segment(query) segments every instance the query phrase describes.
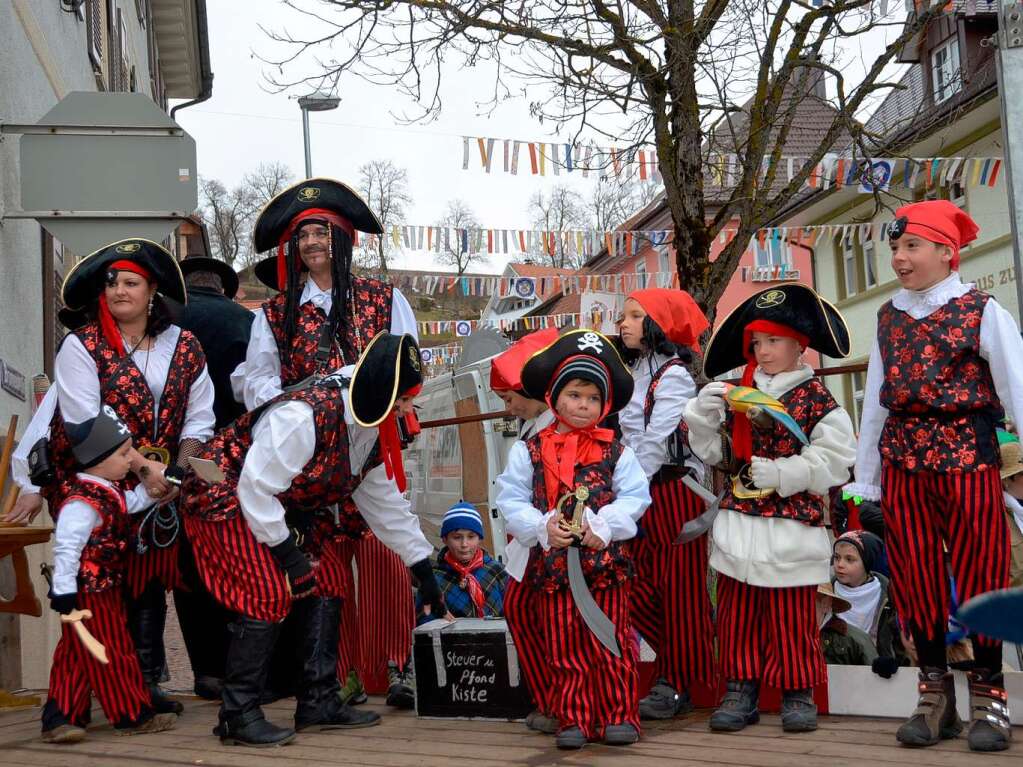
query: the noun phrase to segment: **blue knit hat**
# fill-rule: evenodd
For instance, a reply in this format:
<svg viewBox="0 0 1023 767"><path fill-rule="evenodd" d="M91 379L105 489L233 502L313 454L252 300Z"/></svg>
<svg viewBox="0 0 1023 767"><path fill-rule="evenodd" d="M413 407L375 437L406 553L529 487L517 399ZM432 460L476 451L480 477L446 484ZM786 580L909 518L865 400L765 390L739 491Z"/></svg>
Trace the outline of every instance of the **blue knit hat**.
<svg viewBox="0 0 1023 767"><path fill-rule="evenodd" d="M444 515L441 530L441 538L457 530L466 530L474 532L482 539L484 534L481 516L473 505L464 501L460 501L451 507Z"/></svg>

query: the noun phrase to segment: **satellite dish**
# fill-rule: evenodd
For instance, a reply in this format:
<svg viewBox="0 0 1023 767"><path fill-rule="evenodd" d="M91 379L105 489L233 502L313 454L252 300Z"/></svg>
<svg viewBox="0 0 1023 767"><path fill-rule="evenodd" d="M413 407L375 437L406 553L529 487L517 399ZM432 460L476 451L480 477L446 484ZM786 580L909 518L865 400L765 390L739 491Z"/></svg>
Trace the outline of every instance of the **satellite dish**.
<svg viewBox="0 0 1023 767"><path fill-rule="evenodd" d="M510 346L510 341L501 334L495 327L485 327L476 330L465 339L459 359L458 368L463 368L501 353Z"/></svg>

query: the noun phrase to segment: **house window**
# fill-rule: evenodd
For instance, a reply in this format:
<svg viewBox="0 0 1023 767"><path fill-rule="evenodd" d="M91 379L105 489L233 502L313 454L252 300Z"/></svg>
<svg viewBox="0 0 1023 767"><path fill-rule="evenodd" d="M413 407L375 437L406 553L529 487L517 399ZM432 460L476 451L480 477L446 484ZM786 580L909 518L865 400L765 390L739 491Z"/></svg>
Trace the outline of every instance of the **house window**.
<svg viewBox="0 0 1023 767"><path fill-rule="evenodd" d="M875 243L873 239L869 239L861 244L863 265L864 283L866 289L874 287L878 284L877 269L877 256Z"/></svg>
<svg viewBox="0 0 1023 767"><path fill-rule="evenodd" d="M670 261L669 245L663 245L658 247L658 268L661 273L673 272L673 266Z"/></svg>
<svg viewBox="0 0 1023 767"><path fill-rule="evenodd" d="M783 265L786 264L783 243L780 239L766 238L762 246L758 238L754 238L755 266L759 268Z"/></svg>
<svg viewBox="0 0 1023 767"><path fill-rule="evenodd" d="M839 235L838 248L842 267L841 272L843 276L843 297L851 296L860 291L859 287L856 250L851 231L843 235Z"/></svg>
<svg viewBox="0 0 1023 767"><path fill-rule="evenodd" d="M962 86L962 80L960 66L958 40L954 34L952 37L933 51L931 55L931 63L933 94L934 104L942 103L960 90Z"/></svg>
<svg viewBox="0 0 1023 767"><path fill-rule="evenodd" d="M641 261L636 264L637 284L639 289L644 289L647 287L648 277L645 262Z"/></svg>

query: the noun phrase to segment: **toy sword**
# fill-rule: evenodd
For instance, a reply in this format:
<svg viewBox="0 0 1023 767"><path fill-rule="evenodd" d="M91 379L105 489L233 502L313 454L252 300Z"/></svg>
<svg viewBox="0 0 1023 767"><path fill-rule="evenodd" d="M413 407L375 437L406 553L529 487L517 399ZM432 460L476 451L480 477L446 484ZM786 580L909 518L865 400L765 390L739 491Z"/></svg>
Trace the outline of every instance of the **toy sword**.
<svg viewBox="0 0 1023 767"><path fill-rule="evenodd" d="M95 637L84 624L84 620L90 620L93 616L90 610L73 609L70 613L61 615L60 619L63 624L71 624L75 633L87 650L96 660L105 665L109 663L105 647ZM52 592L52 567L44 562L40 567L42 573Z"/></svg>
<svg viewBox="0 0 1023 767"><path fill-rule="evenodd" d="M708 531L711 527L719 511L720 503L724 495L724 491L715 496L687 473L682 478L683 484L703 500L706 505L706 510L695 518L685 523L675 541L676 544L684 544L696 539Z"/></svg>
<svg viewBox="0 0 1023 767"><path fill-rule="evenodd" d="M558 523L572 535L573 541L567 551L567 566L569 585L576 606L586 625L594 636L616 657L621 657L621 651L616 636L616 626L596 603L586 584L585 577L581 566L580 551L585 503L589 497L589 489L584 485L578 485L574 491L567 493L560 498L556 507L560 518ZM566 519L563 509L564 504L574 498L575 504L571 519Z"/></svg>

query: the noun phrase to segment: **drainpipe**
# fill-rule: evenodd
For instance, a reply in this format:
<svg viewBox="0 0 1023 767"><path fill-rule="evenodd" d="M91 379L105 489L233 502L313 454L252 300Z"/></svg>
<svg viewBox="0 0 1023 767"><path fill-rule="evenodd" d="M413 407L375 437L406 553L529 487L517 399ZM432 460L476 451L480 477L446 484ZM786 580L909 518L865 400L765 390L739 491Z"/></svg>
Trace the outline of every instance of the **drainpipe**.
<svg viewBox="0 0 1023 767"><path fill-rule="evenodd" d="M197 98L177 105L171 109L170 116L173 121L176 111L190 107L208 100L212 95L213 74L211 70L209 47L206 5L205 0L195 0L199 49L200 71L201 90Z"/></svg>

